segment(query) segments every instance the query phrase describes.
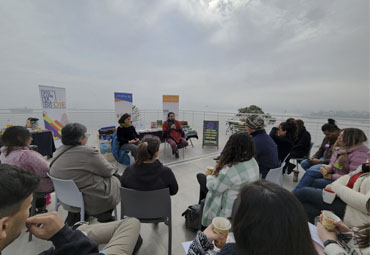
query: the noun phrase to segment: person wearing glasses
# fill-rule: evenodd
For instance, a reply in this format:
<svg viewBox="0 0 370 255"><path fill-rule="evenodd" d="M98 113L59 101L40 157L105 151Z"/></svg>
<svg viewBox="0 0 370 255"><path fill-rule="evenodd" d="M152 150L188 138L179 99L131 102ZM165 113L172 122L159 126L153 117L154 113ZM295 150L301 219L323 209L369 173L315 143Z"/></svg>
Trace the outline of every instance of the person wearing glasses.
<svg viewBox="0 0 370 255"><path fill-rule="evenodd" d="M97 150L86 145L88 138L87 130L85 126L79 123L68 123L62 130L62 139L63 146L57 149L50 164L50 172L51 176L62 179L72 179L80 190L82 192L85 205L85 211L88 216L96 216L99 222L107 222L113 220L112 211L120 201L120 182L118 178L113 175L116 170ZM69 212L66 222L71 225L80 220L80 216L79 209L65 205L62 206Z"/></svg>

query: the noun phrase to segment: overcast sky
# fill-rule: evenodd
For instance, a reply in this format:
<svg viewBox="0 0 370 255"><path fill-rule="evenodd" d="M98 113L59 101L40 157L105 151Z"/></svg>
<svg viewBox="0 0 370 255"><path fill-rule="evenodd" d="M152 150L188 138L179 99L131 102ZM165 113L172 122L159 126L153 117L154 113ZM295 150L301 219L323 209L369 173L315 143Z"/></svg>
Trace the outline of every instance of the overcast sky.
<svg viewBox="0 0 370 255"><path fill-rule="evenodd" d="M162 94L180 95L180 110L190 109L224 111L236 111L239 107L255 104L270 112L295 112L299 113L322 110L350 110L369 111L369 1L365 0L138 0L65 0L61 1L47 0L18 1L12 0L0 0L0 109L19 107L41 108L38 84L67 88L67 108L114 109L113 95L115 91L133 93L135 105L142 109L162 109Z"/></svg>

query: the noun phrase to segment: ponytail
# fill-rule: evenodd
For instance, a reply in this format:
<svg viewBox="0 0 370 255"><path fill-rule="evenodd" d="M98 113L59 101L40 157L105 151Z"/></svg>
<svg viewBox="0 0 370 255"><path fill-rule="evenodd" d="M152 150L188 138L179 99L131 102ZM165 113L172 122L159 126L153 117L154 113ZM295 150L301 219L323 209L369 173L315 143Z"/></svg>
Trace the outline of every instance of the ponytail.
<svg viewBox="0 0 370 255"><path fill-rule="evenodd" d="M155 154L155 153L159 151L159 143L156 139L150 138L145 138L141 141L143 142L139 144L136 151L136 160L135 164L139 165L144 163L144 161L152 160Z"/></svg>

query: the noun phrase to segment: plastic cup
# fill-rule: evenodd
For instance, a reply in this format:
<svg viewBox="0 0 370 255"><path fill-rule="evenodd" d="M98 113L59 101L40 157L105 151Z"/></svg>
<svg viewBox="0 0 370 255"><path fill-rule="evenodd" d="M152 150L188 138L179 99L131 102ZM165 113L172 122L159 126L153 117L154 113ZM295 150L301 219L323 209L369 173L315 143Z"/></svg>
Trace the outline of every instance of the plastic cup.
<svg viewBox="0 0 370 255"><path fill-rule="evenodd" d="M341 221L340 220L340 218L333 213L329 211L324 211L326 210L322 211L321 224L329 231L334 231L336 225L333 223Z"/></svg>
<svg viewBox="0 0 370 255"><path fill-rule="evenodd" d="M322 194L323 200L325 203L332 204L336 196L336 193L333 191L325 188L325 189L322 190Z"/></svg>
<svg viewBox="0 0 370 255"><path fill-rule="evenodd" d="M213 230L215 234L219 234L224 236L224 239L220 240L215 240L214 242L216 247L221 249L226 242L228 234L231 228L231 224L229 220L223 217L215 217L214 219L213 217L212 223L214 227Z"/></svg>
<svg viewBox="0 0 370 255"><path fill-rule="evenodd" d="M207 169L207 173L208 175L212 175L215 169L213 166L208 166Z"/></svg>

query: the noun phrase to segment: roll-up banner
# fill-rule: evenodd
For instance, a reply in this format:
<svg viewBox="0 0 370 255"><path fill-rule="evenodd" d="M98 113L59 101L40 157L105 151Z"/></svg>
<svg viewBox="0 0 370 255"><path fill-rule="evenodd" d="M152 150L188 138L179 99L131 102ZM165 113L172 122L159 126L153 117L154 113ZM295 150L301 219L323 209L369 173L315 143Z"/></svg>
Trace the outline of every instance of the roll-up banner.
<svg viewBox="0 0 370 255"><path fill-rule="evenodd" d="M67 110L66 103L66 92L65 88L56 87L39 85L39 89L41 101L43 112L44 123L46 129L52 131L54 139L61 139L61 130L68 122Z"/></svg>
<svg viewBox="0 0 370 255"><path fill-rule="evenodd" d="M178 113L179 115L179 96L177 95L163 95L163 119L164 121L167 120L167 116L169 112L171 112L175 113L175 118L179 118Z"/></svg>
<svg viewBox="0 0 370 255"><path fill-rule="evenodd" d="M114 92L115 110L115 112L117 120L125 113L132 114L132 109L133 97L132 93L128 93Z"/></svg>

